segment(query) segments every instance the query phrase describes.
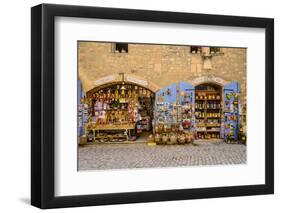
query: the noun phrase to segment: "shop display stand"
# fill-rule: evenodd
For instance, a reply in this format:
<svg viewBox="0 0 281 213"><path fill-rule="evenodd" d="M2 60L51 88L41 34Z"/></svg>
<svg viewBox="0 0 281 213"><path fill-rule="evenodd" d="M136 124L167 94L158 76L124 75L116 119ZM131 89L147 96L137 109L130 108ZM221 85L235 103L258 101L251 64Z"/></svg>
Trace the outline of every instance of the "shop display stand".
<svg viewBox="0 0 281 213"><path fill-rule="evenodd" d="M185 82L176 83L157 91L154 102L154 94L146 89L139 86L125 84L104 86L100 89L94 92L98 97L94 97L92 92L88 97L93 97L83 103L89 103L90 114L93 125L86 129L88 118L88 104L79 105L78 118L79 125L82 124L81 130L81 134L92 133L94 142L118 142L135 141L139 138L146 138L153 127L153 138L158 134L167 141L172 143L171 137L175 134L176 140L180 141L180 137L185 134L186 138L190 138L207 141L221 141L222 138L227 142L237 142L240 137L239 126L239 103L239 86L236 82L232 82L224 86L222 96L222 89L220 86L211 84L202 84L195 87Z"/></svg>
<svg viewBox="0 0 281 213"><path fill-rule="evenodd" d="M103 85L99 88L95 88L87 93L87 97L91 105L92 126L87 131L92 133L93 141L94 143L101 142L110 142L117 143L135 141L137 137L137 131L140 130L150 131L151 127L151 119L153 106L148 106L153 104L153 96L152 92L140 86L132 84L128 84L123 82L121 83Z"/></svg>
<svg viewBox="0 0 281 213"><path fill-rule="evenodd" d="M78 124L79 130L78 135L81 136L85 135L86 134L86 130L85 127L88 121L89 114L88 111L88 105L83 103L81 103L80 105L79 103L78 110Z"/></svg>
<svg viewBox="0 0 281 213"><path fill-rule="evenodd" d="M155 142L158 144L184 144L193 142L194 137L193 136L194 112L193 114L194 107L193 103L194 99L194 88L192 85L185 82L179 82L181 83L171 85L160 90L156 94L154 116L154 132Z"/></svg>
<svg viewBox="0 0 281 213"><path fill-rule="evenodd" d="M83 135L83 108L82 104L78 104L78 121L77 119L78 125L78 135L79 137Z"/></svg>
<svg viewBox="0 0 281 213"><path fill-rule="evenodd" d="M215 88L212 87L208 85L204 85L205 90L196 90L195 106L196 124L197 139L220 139L222 113L221 102L221 92ZM210 90L206 90L206 88L213 88Z"/></svg>
<svg viewBox="0 0 281 213"><path fill-rule="evenodd" d="M239 113L240 121L239 138L240 143L246 144L247 134L246 135L247 129L246 123L247 119L246 110L246 105L242 106L240 106Z"/></svg>
<svg viewBox="0 0 281 213"><path fill-rule="evenodd" d="M144 131L150 131L152 126L151 124L153 117L153 97L147 98L149 97L142 97L144 98L139 98L138 114L137 127L137 132L140 133Z"/></svg>
<svg viewBox="0 0 281 213"><path fill-rule="evenodd" d="M224 137L225 142L230 143L239 143L240 118L240 89L239 84L236 82L232 82L230 83L224 87L224 120L225 124Z"/></svg>

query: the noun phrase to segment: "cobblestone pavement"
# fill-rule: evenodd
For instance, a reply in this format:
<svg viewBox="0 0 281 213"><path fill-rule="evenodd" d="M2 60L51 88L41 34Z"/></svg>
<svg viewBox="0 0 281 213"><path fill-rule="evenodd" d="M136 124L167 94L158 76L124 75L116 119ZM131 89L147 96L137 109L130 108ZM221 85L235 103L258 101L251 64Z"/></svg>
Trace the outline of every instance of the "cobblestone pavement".
<svg viewBox="0 0 281 213"><path fill-rule="evenodd" d="M246 163L246 146L238 144L231 144L208 142L196 142L196 145L167 145L149 146L145 143L137 144L102 144L79 147L78 158L78 162L79 170L96 170L115 169L138 168L168 167L210 165L225 165L242 164Z"/></svg>

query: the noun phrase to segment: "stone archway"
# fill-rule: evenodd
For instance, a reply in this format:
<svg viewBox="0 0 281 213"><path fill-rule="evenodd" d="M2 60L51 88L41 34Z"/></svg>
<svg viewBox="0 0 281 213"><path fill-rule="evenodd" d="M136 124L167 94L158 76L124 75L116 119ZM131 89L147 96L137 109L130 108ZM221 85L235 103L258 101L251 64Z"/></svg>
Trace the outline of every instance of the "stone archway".
<svg viewBox="0 0 281 213"><path fill-rule="evenodd" d="M201 84L208 83L215 84L221 86L222 88L228 83L230 82L223 79L220 77L213 75L206 75L208 76L204 76L193 79L191 83L193 86L197 86Z"/></svg>
<svg viewBox="0 0 281 213"><path fill-rule="evenodd" d="M99 87L105 84L110 84L115 83L122 82L122 78L121 75L117 74L112 74L114 75L110 75L102 77L98 79L93 82L89 83L90 82L84 82L83 79L79 79L82 81L83 89L83 90L85 93L97 87ZM161 88L160 86L153 82L149 81L146 79L139 76L129 74L125 74L124 77L124 82L127 83L132 83L143 87L146 88L155 93L155 92Z"/></svg>

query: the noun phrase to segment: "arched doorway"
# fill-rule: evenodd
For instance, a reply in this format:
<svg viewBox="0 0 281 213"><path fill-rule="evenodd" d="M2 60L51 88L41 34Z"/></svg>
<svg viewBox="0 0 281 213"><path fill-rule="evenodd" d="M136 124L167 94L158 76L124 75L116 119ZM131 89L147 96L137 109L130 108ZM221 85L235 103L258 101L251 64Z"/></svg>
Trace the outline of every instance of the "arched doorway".
<svg viewBox="0 0 281 213"><path fill-rule="evenodd" d="M213 83L201 83L195 87L195 115L196 133L197 139L211 140L212 139L220 139L224 136L221 135L221 129L223 121L223 105L222 96L223 98L222 86L218 84Z"/></svg>
<svg viewBox="0 0 281 213"><path fill-rule="evenodd" d="M81 82L83 92L86 93L93 89L94 88L98 88L107 85L123 82L130 84L135 84L143 87L148 89L154 93L160 89L162 88L155 82L150 81L145 78L135 75L123 73L118 73L120 74L115 74L109 75L99 78L90 81L84 76L79 76L79 79Z"/></svg>
<svg viewBox="0 0 281 213"><path fill-rule="evenodd" d="M146 142L149 135L152 131L153 112L153 108L155 96L154 92L148 88L135 83L123 81L115 81L113 82L105 83L93 88L86 93L90 123L95 124L89 128L88 127L89 132L92 136L94 142L116 142L129 141Z"/></svg>

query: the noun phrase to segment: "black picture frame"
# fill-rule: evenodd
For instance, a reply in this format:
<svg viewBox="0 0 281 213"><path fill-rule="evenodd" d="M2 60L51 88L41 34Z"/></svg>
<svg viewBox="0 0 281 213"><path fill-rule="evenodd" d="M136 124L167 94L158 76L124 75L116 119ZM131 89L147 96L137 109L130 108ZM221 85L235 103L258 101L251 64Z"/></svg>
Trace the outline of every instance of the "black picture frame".
<svg viewBox="0 0 281 213"><path fill-rule="evenodd" d="M70 207L115 204L148 202L206 198L211 198L268 194L274 193L274 19L268 18L215 15L172 12L107 8L97 7L75 6L46 4L42 4L31 8L31 204L37 207L45 209L50 208ZM191 24L261 28L265 29L266 38L265 59L266 110L265 111L266 118L265 131L265 184L259 185L231 186L208 188L185 189L121 193L65 196L56 197L54 194L55 185L54 154L55 148L54 144L55 126L55 108L54 61L55 57L54 50L54 21L57 16L69 17L92 18L154 22Z"/></svg>

